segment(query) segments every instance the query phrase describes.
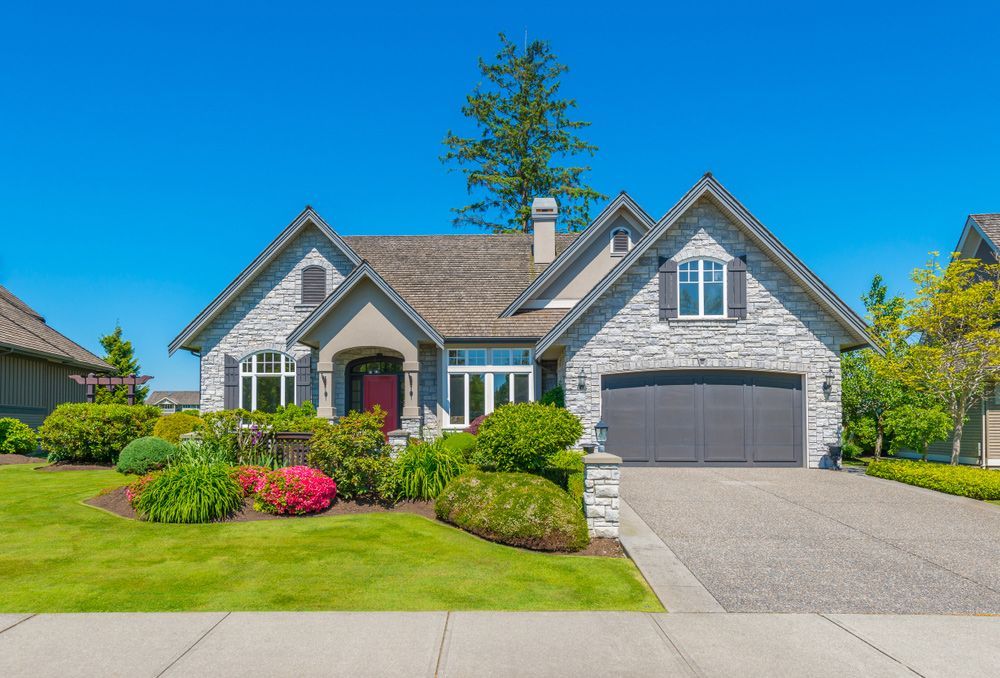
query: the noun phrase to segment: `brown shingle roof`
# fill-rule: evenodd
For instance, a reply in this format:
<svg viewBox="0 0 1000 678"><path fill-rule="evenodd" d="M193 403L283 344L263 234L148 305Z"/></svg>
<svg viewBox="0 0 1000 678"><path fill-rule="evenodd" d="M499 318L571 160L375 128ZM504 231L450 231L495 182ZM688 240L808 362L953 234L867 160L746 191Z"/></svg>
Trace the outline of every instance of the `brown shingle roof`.
<svg viewBox="0 0 1000 678"><path fill-rule="evenodd" d="M501 234L495 235L381 236L348 236L343 239L384 278L411 306L443 335L449 338L536 338L542 336L566 314L566 309L545 309L525 311L508 318L499 318L500 314L546 267L533 264L532 246L533 236L529 234ZM578 234L556 234L556 254L560 253L576 238Z"/></svg>
<svg viewBox="0 0 1000 678"><path fill-rule="evenodd" d="M179 405L200 405L200 395L199 391L151 391L146 399L146 404L155 405L164 399L168 399Z"/></svg>
<svg viewBox="0 0 1000 678"><path fill-rule="evenodd" d="M992 214L972 214L970 216L980 227L987 236L992 240L995 245L1000 246L1000 214L994 213Z"/></svg>
<svg viewBox="0 0 1000 678"><path fill-rule="evenodd" d="M1 285L0 287L0 345L14 350L43 355L64 362L75 364L93 371L106 372L114 369L98 357L64 336L46 324L43 317Z"/></svg>

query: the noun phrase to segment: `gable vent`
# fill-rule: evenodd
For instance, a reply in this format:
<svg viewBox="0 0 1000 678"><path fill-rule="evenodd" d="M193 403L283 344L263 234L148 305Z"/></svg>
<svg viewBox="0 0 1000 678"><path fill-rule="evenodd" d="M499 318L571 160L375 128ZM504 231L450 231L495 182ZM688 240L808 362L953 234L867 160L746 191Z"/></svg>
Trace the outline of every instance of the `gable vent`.
<svg viewBox="0 0 1000 678"><path fill-rule="evenodd" d="M613 233L612 240L612 254L626 254L629 250L629 232L623 229L618 229Z"/></svg>
<svg viewBox="0 0 1000 678"><path fill-rule="evenodd" d="M309 266L302 271L301 304L317 305L323 302L326 297L326 273L325 269L319 266Z"/></svg>

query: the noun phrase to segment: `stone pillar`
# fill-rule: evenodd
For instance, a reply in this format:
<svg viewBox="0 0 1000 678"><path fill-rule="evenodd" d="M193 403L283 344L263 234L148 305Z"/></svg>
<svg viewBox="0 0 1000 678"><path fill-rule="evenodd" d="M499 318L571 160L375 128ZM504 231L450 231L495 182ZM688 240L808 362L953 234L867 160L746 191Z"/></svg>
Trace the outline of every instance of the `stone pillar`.
<svg viewBox="0 0 1000 678"><path fill-rule="evenodd" d="M598 452L585 455L583 461L585 466L584 487L584 507L589 533L593 537L619 538L619 526L620 502L619 495L621 458L616 455Z"/></svg>
<svg viewBox="0 0 1000 678"><path fill-rule="evenodd" d="M419 360L404 360L403 365L403 372L400 376L403 380L403 391L404 397L400 427L410 435L416 437L420 437L419 381Z"/></svg>
<svg viewBox="0 0 1000 678"><path fill-rule="evenodd" d="M405 449L409 441L410 435L406 430L400 429L389 431L387 435L389 444L391 448L391 454L394 458L403 450Z"/></svg>
<svg viewBox="0 0 1000 678"><path fill-rule="evenodd" d="M317 370L319 401L317 404L317 416L321 418L332 419L336 416L334 402L335 389L334 376L334 362L320 362L317 364Z"/></svg>

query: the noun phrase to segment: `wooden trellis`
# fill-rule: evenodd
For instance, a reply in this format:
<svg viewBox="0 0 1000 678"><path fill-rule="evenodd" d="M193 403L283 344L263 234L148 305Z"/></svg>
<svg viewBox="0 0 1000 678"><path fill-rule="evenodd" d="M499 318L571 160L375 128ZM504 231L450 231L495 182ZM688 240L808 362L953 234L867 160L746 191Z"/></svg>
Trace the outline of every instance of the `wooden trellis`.
<svg viewBox="0 0 1000 678"><path fill-rule="evenodd" d="M135 389L154 378L148 375L138 376L133 374L128 376L99 376L91 373L86 376L78 375L69 375L70 379L81 385L85 385L87 390L86 397L88 403L95 403L96 387L102 386L110 389L122 385L127 386L127 399L129 405L135 405Z"/></svg>

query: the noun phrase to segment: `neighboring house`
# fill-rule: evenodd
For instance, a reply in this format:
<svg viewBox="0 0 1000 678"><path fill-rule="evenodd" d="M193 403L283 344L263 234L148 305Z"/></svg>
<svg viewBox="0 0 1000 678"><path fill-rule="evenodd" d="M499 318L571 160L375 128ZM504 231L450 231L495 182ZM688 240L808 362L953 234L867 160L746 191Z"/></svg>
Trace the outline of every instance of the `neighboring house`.
<svg viewBox="0 0 1000 678"><path fill-rule="evenodd" d="M148 405L157 406L162 410L164 414L170 414L186 410L192 410L197 411L199 407L200 396L198 391L152 391L147 397L145 403Z"/></svg>
<svg viewBox="0 0 1000 678"><path fill-rule="evenodd" d="M969 408L968 419L963 428L959 459L961 463L981 466L1000 467L1000 389ZM995 262L1000 251L1000 214L973 214L968 217L955 251L965 258L974 258L986 261ZM928 447L928 458L937 461L950 461L952 441L950 437L947 441L934 443ZM912 452L902 452L901 456L920 457Z"/></svg>
<svg viewBox="0 0 1000 678"><path fill-rule="evenodd" d="M558 207L552 198L535 199L533 234L341 237L308 207L171 342L169 351L190 350L201 359L201 403L204 411L238 407L272 409L281 404L313 400L320 416L331 418L377 405L389 412L386 426L426 437L461 427L504 403L534 400L557 383L565 386L566 406L584 421L583 444L592 442L599 419L609 424L607 450L635 464L821 466L840 435L840 352L868 345L865 323L710 175L706 175L660 220L653 220L624 192L613 200L582 233L557 234Z"/></svg>
<svg viewBox="0 0 1000 678"><path fill-rule="evenodd" d="M86 387L73 382L67 377L72 374L104 374L112 372L112 367L99 358L50 327L42 316L4 287L0 285L0 417L14 417L37 429L56 405L66 402L82 402L86 400Z"/></svg>

